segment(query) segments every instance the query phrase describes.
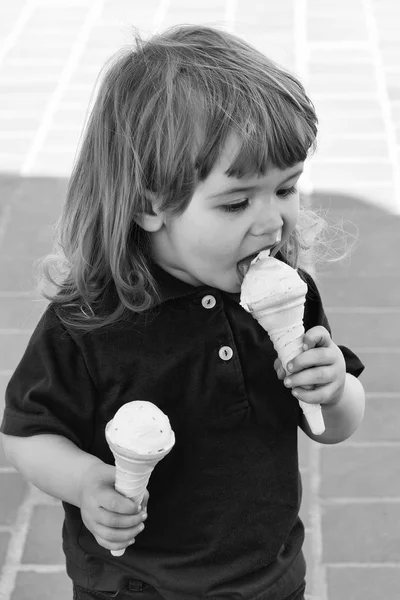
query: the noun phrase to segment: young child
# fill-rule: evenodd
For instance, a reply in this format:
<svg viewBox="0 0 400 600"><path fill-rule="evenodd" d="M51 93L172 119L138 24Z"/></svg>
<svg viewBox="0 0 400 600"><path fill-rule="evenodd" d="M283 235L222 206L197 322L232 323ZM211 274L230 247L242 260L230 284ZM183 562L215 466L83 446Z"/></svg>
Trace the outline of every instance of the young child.
<svg viewBox="0 0 400 600"><path fill-rule="evenodd" d="M109 66L98 92L75 167L59 230L59 245L63 252L62 277L55 280L56 290L9 384L2 428L7 457L32 484L64 502L63 545L76 600L95 598L189 600L298 600L304 598L305 565L302 553L304 530L299 514L301 492L297 448L298 427L321 443L337 443L352 435L362 419L365 395L357 377L364 368L355 354L332 341L318 290L310 275L300 270L309 288L305 308L306 350L292 362L290 379L285 377L267 334L238 303L242 276L250 262L263 248L295 267L302 265L303 242L297 182L316 137L316 115L300 83L245 42L228 33L207 27L181 26L123 51ZM149 494L141 507L114 490L114 462L104 437L105 426L122 404L137 399L152 401L168 415L177 438L173 451L158 464L149 482ZM326 431L319 437L312 436L295 398L322 405ZM109 551L128 546L124 556L114 557Z"/></svg>

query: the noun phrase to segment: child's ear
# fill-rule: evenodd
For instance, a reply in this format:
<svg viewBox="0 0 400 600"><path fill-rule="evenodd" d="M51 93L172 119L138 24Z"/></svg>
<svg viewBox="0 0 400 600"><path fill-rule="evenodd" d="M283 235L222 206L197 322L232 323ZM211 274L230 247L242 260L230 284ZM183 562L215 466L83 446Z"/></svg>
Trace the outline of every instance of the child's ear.
<svg viewBox="0 0 400 600"><path fill-rule="evenodd" d="M145 212L139 213L135 218L136 223L143 229L148 232L155 232L161 229L164 223L164 216L163 212L159 209L160 201L156 196L150 192L146 192L146 203L147 207Z"/></svg>

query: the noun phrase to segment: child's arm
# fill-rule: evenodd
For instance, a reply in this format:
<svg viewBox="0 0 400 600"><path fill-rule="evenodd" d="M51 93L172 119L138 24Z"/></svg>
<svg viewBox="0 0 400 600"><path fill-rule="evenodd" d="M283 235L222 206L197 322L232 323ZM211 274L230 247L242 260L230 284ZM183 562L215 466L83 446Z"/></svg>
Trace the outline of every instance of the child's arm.
<svg viewBox="0 0 400 600"><path fill-rule="evenodd" d="M301 427L310 438L321 443L331 444L340 442L351 436L362 421L365 405L365 394L361 382L355 377L345 371L345 361L341 351L332 340L328 331L323 326L316 326L305 333L304 340L307 349L293 360L290 375L286 377L280 362L276 360L275 367L279 377L284 380L286 386L292 389L292 393L296 398L305 402L321 404L325 427L324 433L318 436L312 433L305 419L303 419Z"/></svg>
<svg viewBox="0 0 400 600"><path fill-rule="evenodd" d="M108 549L115 550L125 548L128 543L133 543L136 535L143 529L143 522L146 517L145 509L140 514L137 504L117 492L114 488L115 469L94 456L81 450L68 439L58 435L43 434L29 437L19 437L3 435L4 450L8 459L24 477L37 487L48 494L80 508L84 524L93 534L99 544Z"/></svg>

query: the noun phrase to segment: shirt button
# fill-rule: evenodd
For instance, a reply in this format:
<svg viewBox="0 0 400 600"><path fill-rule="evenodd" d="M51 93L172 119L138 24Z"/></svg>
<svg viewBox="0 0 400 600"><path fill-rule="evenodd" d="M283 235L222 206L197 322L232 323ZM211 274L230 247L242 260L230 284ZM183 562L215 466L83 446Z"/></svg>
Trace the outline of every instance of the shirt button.
<svg viewBox="0 0 400 600"><path fill-rule="evenodd" d="M207 309L212 309L216 304L216 300L214 296L210 295L207 295L203 297L201 301L203 307Z"/></svg>
<svg viewBox="0 0 400 600"><path fill-rule="evenodd" d="M233 356L233 351L231 347L227 346L224 346L220 348L219 352L219 356L222 360L226 361L230 360Z"/></svg>

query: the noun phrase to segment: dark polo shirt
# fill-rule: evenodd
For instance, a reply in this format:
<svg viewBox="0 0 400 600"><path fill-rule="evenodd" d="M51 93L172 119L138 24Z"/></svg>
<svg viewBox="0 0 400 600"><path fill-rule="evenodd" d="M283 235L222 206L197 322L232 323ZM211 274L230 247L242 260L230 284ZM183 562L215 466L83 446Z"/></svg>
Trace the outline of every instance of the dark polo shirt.
<svg viewBox="0 0 400 600"><path fill-rule="evenodd" d="M156 268L155 272L163 303L145 314L129 314L117 325L85 334L61 324L60 308L50 305L35 330L24 355L8 386L2 432L20 437L53 432L66 437L84 450L113 465L113 458L103 435L106 423L123 403L139 399L155 402L169 417L177 439L172 452L156 466L148 485L150 496L146 528L119 559L98 545L81 520L79 509L66 503L63 542L69 576L80 586L100 590L117 590L129 579L143 580L158 590L167 600L233 599L244 600L283 600L297 589L305 578L305 565L301 550L305 530L298 516L301 497L301 483L298 469L297 436L300 414L298 404L277 376L273 366L275 352L267 334L239 304L237 296L210 287L193 287ZM306 277L309 287L305 311L305 327L328 325L318 292L310 276ZM364 367L350 350L342 348L349 372L358 376Z"/></svg>

